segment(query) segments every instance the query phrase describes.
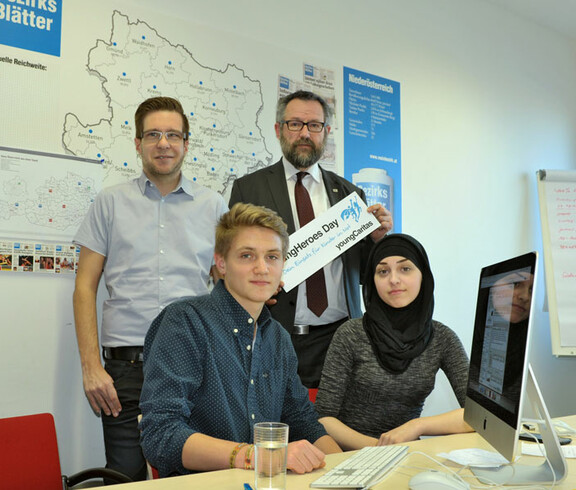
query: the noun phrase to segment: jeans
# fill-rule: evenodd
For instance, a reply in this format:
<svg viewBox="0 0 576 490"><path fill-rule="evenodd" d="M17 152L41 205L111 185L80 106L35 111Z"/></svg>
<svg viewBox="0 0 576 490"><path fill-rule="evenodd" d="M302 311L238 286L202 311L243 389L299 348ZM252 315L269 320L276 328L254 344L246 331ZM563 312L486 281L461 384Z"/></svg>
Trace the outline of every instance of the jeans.
<svg viewBox="0 0 576 490"><path fill-rule="evenodd" d="M107 416L102 412L102 419L107 467L122 472L136 481L146 480L146 462L140 446L140 435L137 418L140 413L139 404L140 396L143 380L142 362L115 360L105 360L105 369L114 381L114 386L117 392L122 408L119 417Z"/></svg>

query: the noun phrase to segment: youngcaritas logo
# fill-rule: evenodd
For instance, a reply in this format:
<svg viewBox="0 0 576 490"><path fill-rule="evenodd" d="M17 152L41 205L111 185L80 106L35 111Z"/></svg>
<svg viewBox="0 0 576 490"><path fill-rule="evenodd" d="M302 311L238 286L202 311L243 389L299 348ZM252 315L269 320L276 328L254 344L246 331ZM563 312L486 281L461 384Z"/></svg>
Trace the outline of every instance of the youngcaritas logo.
<svg viewBox="0 0 576 490"><path fill-rule="evenodd" d="M352 219L356 222L358 222L360 218L361 214L361 208L358 202L358 198L359 197L355 196L350 199L349 205L342 211L341 216L342 220L346 221L347 220Z"/></svg>

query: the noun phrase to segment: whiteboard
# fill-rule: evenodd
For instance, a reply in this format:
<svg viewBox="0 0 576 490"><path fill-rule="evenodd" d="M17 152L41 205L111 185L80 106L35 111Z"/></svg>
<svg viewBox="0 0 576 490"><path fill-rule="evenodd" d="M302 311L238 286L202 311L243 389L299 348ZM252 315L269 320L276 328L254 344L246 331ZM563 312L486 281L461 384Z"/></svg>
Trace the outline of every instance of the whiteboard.
<svg viewBox="0 0 576 490"><path fill-rule="evenodd" d="M552 348L553 354L557 356L576 355L576 171L538 170L537 177L542 228L547 296L549 305Z"/></svg>

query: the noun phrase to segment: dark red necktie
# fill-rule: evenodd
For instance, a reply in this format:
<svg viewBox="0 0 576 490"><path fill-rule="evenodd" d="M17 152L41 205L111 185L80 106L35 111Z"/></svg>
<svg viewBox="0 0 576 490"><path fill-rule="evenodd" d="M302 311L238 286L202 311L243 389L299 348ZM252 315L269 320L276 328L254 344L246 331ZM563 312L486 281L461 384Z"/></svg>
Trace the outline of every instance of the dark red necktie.
<svg viewBox="0 0 576 490"><path fill-rule="evenodd" d="M325 278L323 269L322 268L306 279L307 307L319 318L326 309L328 305ZM295 198L300 227L302 227L314 219L314 212L309 194L305 186L303 185L302 180L309 173L305 172L297 172L297 181L295 185Z"/></svg>

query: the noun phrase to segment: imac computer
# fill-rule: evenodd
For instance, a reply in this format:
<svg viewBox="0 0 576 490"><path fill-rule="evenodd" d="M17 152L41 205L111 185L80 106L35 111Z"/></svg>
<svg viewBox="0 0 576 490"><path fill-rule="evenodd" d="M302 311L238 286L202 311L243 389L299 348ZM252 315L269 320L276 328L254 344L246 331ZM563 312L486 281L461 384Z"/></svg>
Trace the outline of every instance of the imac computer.
<svg viewBox="0 0 576 490"><path fill-rule="evenodd" d="M528 359L534 297L532 293L536 278L537 253L533 252L485 267L481 270L472 344L464 417L465 421L473 428L511 463L497 468L471 468L482 483L494 483L505 485L558 482L564 478L567 472L566 463L536 380ZM513 463L517 452L522 421L528 415L538 423L548 458L542 465L522 465Z"/></svg>

